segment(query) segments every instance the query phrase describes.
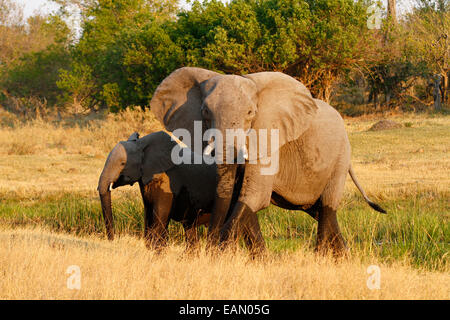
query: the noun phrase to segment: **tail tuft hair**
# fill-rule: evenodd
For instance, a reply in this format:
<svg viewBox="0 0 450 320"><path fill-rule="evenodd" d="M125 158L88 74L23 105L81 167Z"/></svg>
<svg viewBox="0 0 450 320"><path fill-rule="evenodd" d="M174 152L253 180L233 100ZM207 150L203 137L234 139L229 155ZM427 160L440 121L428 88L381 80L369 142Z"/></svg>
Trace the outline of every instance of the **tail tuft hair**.
<svg viewBox="0 0 450 320"><path fill-rule="evenodd" d="M387 212L377 204L373 202L369 201L368 200L368 205L369 203L370 207L377 211L381 213L386 214Z"/></svg>

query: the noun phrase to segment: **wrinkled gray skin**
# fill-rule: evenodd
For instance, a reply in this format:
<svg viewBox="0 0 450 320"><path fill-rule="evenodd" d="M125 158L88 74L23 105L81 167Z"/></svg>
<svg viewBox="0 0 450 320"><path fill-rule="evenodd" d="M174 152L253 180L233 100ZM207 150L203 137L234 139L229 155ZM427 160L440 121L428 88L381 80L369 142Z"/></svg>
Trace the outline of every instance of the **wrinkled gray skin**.
<svg viewBox="0 0 450 320"><path fill-rule="evenodd" d="M196 226L206 223L209 219L209 215L200 215L198 213L211 212L216 184L216 170L215 165L200 164L196 165L187 165L183 164L176 166L171 160L171 151L176 144L167 133L162 131L150 134L140 139L137 133L133 134L128 140L118 143L110 153L107 159L99 180L98 188L108 239L112 240L114 236L114 229L111 204L111 197L110 184L114 188L138 182L140 187L145 209L145 236L148 247L157 248L164 244L167 237L167 225L170 219L182 222L185 229L188 245L194 244L197 239Z"/></svg>
<svg viewBox="0 0 450 320"><path fill-rule="evenodd" d="M303 84L285 74L274 72L263 72L243 76L223 75L204 69L187 67L176 70L161 83L155 92L150 105L155 116L171 131L180 128L186 128L194 139L193 121L203 121L207 128L215 128L224 133L226 129L243 129L243 133L250 129L279 129L279 150L271 150L279 153L279 170L275 175L261 175L262 163L252 164L246 161L242 188L237 203L232 208L232 216L225 222L226 213L229 206L234 183L236 164L223 164L217 166L218 181L215 202L208 234L210 244L217 244L219 240L226 240L243 225L253 224L250 243L254 250L264 250L264 243L257 221L256 212L267 207L271 202L281 207L306 211L318 220L317 250L326 250L331 249L337 254L344 252L347 246L341 235L337 221L336 212L343 194L345 179L349 173L366 200L376 211L385 212L380 207L369 200L357 181L350 162L350 146L343 120L337 111L323 101L313 99L310 93ZM226 153L227 148L242 150L243 146L225 140L222 152Z"/></svg>

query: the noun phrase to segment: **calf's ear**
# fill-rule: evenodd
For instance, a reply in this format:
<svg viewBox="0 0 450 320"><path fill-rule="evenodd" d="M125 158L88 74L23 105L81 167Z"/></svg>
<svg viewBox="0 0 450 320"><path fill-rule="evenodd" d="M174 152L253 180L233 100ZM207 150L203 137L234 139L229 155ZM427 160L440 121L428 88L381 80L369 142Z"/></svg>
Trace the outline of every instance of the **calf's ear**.
<svg viewBox="0 0 450 320"><path fill-rule="evenodd" d="M143 157L141 170L142 174L142 182L146 185L152 180L154 175L162 173L167 171L175 165L171 158L172 150L176 143L172 141L170 135L165 132L161 131L144 137L140 140L143 151Z"/></svg>
<svg viewBox="0 0 450 320"><path fill-rule="evenodd" d="M139 138L139 133L135 132L128 138L127 142L128 141L137 141Z"/></svg>

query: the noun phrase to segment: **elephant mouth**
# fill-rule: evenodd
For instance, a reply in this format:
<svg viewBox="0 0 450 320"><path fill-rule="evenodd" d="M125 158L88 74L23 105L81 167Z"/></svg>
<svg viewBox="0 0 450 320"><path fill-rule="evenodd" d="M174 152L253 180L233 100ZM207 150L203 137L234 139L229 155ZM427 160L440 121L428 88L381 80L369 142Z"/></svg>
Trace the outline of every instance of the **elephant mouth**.
<svg viewBox="0 0 450 320"><path fill-rule="evenodd" d="M127 185L131 185L131 187L134 183L130 177L122 175L120 175L118 179L113 183L112 188L113 189L115 189L121 186Z"/></svg>

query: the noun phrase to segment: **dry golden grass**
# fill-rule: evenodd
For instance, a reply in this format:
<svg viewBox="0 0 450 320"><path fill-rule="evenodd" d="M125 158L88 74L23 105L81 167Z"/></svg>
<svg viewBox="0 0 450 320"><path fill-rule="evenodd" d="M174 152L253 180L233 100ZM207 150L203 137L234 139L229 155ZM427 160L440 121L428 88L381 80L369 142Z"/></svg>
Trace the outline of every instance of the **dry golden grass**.
<svg viewBox="0 0 450 320"><path fill-rule="evenodd" d="M0 111L0 117L8 118L7 125L0 126L0 193L13 192L26 195L33 194L37 196L55 192L67 191L94 194L98 178L108 153L118 141L125 140L136 130L142 136L162 128L150 112L133 111L129 110L117 115L110 115L101 119L90 118L61 122L55 122L39 119L21 123L10 114ZM383 198L393 198L427 190L435 192L447 192L450 188L450 160L448 156L450 149L450 116L408 115L391 115L389 118L403 124L406 128L376 132L366 131L381 118L372 117L345 119L353 150L352 160L356 173L368 193ZM357 192L348 179L347 192Z"/></svg>
<svg viewBox="0 0 450 320"><path fill-rule="evenodd" d="M367 191L380 197L393 199L426 191L435 193L446 192L450 191L450 116L430 116L410 114L404 115L393 115L388 118L402 124L404 128L375 132L366 131L381 118L371 118L345 119L352 147L352 160L356 173ZM351 182L346 184L351 187Z"/></svg>
<svg viewBox="0 0 450 320"><path fill-rule="evenodd" d="M128 110L116 115L111 114L104 118L67 121L62 122L45 120L40 118L22 123L10 114L5 112L0 114L9 120L6 125L0 126L0 193L14 193L20 196L36 198L50 193L66 191L70 192L93 193L96 188L97 181L107 155L112 148L121 140L125 140L135 131L143 135L162 129L159 123L150 112Z"/></svg>
<svg viewBox="0 0 450 320"><path fill-rule="evenodd" d="M369 259L364 263L355 257L337 262L328 257L320 257L308 251L301 249L293 253L272 254L260 260L250 260L245 252L225 253L215 256L207 255L202 249L198 255L185 255L181 245L172 245L162 254L147 250L141 240L127 236L113 242L91 238L80 239L71 236L54 234L40 229L20 229L16 230L0 230L0 269L2 273L0 280L0 299L15 299L445 299L449 299L450 277L448 273L431 273L416 270L401 262L388 265ZM65 272L70 265L79 265L81 273L81 290L71 290L67 288L67 281L70 275ZM380 290L367 288L367 267L372 264L378 265L381 271Z"/></svg>

